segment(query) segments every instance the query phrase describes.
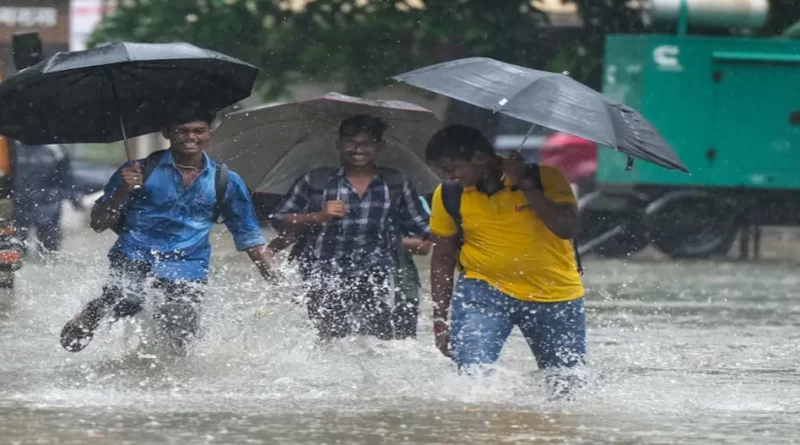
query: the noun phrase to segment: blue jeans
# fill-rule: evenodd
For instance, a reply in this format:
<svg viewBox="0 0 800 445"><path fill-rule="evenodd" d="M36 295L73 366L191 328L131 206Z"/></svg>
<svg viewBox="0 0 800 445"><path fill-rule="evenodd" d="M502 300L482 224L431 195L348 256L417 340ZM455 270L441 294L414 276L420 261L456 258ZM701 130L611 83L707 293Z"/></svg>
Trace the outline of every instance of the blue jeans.
<svg viewBox="0 0 800 445"><path fill-rule="evenodd" d="M453 359L460 369L473 366L494 363L514 326L518 326L531 349L540 369L570 368L584 364L586 352L586 336L584 302L583 298L559 303L540 303L524 301L508 296L481 280L465 279L462 275L457 284L452 306L451 346Z"/></svg>

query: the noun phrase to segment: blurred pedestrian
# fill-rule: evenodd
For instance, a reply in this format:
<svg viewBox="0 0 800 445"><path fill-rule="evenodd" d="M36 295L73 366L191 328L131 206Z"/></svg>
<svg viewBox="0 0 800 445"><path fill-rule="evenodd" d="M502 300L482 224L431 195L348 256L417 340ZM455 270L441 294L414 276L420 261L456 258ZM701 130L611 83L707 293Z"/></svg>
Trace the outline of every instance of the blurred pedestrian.
<svg viewBox="0 0 800 445"><path fill-rule="evenodd" d="M433 246L430 241L405 230L400 225L395 225L393 232L398 236L402 237L401 242L402 249L396 249L396 258L397 264L395 270L395 303L392 315L392 324L394 328L396 339L405 339L416 338L418 325L421 288L421 281L419 272L413 256L428 256ZM426 199L420 196L419 200L426 215L430 218L430 209Z"/></svg>
<svg viewBox="0 0 800 445"><path fill-rule="evenodd" d="M27 253L29 245L29 236L31 229L35 229L38 242L37 249L40 254L48 256L60 249L62 239L61 222L63 200L69 200L76 209L80 210L84 207L81 202L82 194L73 188L73 179L69 152L62 145L28 145L17 142L13 146L12 194L14 224L16 235L23 243Z"/></svg>

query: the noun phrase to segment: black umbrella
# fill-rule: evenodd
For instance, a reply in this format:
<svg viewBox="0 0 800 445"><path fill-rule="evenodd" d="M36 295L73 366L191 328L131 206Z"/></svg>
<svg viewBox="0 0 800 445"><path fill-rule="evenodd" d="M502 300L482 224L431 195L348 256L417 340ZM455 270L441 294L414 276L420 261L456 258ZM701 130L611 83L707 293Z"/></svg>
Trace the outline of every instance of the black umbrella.
<svg viewBox="0 0 800 445"><path fill-rule="evenodd" d="M615 103L596 91L565 75L531 69L486 58L468 58L429 66L396 76L396 80L528 122L578 136L615 149L633 156L666 168L688 172L685 166L657 130L637 111L627 106Z"/></svg>
<svg viewBox="0 0 800 445"><path fill-rule="evenodd" d="M73 143L105 143L123 139L130 159L126 138L161 131L172 112L189 107L217 110L249 97L259 68L228 56L185 43L152 44L117 42L83 51L60 52L34 66L24 69L0 84L0 134L30 144Z"/></svg>

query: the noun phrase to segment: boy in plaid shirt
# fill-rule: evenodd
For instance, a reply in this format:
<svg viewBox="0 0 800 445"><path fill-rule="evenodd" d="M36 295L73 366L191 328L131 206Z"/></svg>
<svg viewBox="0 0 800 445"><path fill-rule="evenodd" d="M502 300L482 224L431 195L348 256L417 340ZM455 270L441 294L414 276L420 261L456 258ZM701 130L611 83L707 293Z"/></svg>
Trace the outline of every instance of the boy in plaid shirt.
<svg viewBox="0 0 800 445"><path fill-rule="evenodd" d="M342 165L336 169L317 169L299 177L273 217L277 228L297 239L304 239L300 251L301 268L308 287L307 304L309 315L321 339L341 338L352 334L373 335L382 339L394 338L392 319L396 281L394 271L398 261L396 254L399 238L409 251L429 249L428 214L411 182L396 170L378 167L374 161L385 146L383 135L387 126L381 119L367 115L356 115L340 123L337 146L341 153ZM410 235L396 237L396 229Z"/></svg>

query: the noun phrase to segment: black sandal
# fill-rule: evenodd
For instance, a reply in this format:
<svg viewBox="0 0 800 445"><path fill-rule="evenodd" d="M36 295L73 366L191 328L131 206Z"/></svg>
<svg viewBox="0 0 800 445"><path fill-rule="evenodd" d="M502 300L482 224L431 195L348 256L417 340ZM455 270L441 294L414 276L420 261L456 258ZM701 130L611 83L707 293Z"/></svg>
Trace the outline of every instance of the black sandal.
<svg viewBox="0 0 800 445"><path fill-rule="evenodd" d="M71 319L63 328L60 335L60 341L63 348L70 352L78 352L84 349L91 341L93 337L93 328L82 324L76 319Z"/></svg>

